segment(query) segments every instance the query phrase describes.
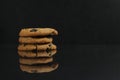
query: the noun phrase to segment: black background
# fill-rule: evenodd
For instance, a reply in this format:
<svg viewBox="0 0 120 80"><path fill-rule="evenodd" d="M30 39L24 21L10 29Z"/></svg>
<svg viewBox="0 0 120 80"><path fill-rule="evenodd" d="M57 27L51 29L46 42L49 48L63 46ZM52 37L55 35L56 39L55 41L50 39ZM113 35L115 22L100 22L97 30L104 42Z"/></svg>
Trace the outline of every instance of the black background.
<svg viewBox="0 0 120 80"><path fill-rule="evenodd" d="M0 33L2 37L1 37L0 41L1 45L0 44L1 52L1 62L2 66L1 71L3 75L2 77L6 80L15 78L15 80L45 80L43 79L50 80L81 80L115 80L119 80L120 68L119 62L120 63L119 57L120 49L119 51L120 46L118 45L120 42L120 1L118 0L19 0L13 1L9 0L5 0L3 1L2 1L0 17L1 24L0 25ZM27 27L51 27L57 29L59 32L59 36L56 37L54 41L58 47L59 51L58 52L57 58L61 65L58 71L59 72L55 72L48 74L41 74L33 75L21 72L19 69L19 64L18 62L19 58L17 54L18 38L18 36L20 29Z"/></svg>
<svg viewBox="0 0 120 80"><path fill-rule="evenodd" d="M2 35L2 39L0 39L0 42L3 43L15 43L17 42L17 38L16 37L21 28L30 27L53 27L60 31L58 32L61 33L64 40L64 44L114 44L119 43L120 39L119 35L120 33L119 28L120 30L120 5L120 1L116 0L17 0L14 2L8 0L8 1L5 0L2 5L1 14L0 34ZM11 36L12 38L11 37L8 41L8 36ZM15 9L17 10L12 10ZM14 23L15 21L15 25Z"/></svg>

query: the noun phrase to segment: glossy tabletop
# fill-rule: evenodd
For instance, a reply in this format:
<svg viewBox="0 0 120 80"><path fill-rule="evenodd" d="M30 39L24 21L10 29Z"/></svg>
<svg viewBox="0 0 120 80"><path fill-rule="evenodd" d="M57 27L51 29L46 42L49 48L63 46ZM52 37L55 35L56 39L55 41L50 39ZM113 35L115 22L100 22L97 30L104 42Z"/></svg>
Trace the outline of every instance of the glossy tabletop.
<svg viewBox="0 0 120 80"><path fill-rule="evenodd" d="M2 74L1 79L7 80L11 79L12 80L120 80L120 45L65 45L60 48L58 48L58 50L55 56L54 57L54 61L59 63L59 67L55 70L51 72L45 73L30 73L24 72L20 70L19 61L19 57L17 53L17 45L7 44L5 45L1 45L1 70Z"/></svg>

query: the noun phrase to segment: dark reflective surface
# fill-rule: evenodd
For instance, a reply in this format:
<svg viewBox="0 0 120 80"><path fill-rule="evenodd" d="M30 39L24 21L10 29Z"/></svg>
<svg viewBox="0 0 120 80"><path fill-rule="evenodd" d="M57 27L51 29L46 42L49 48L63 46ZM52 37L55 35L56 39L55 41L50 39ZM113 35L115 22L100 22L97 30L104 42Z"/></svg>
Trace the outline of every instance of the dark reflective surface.
<svg viewBox="0 0 120 80"><path fill-rule="evenodd" d="M17 45L1 45L1 71L3 75L0 77L3 78L5 80L9 79L18 80L120 80L120 45L64 45L61 50L58 50L55 56L55 61L59 62L59 66L56 70L49 73L37 74L32 74L26 73L21 71L19 65L19 58L17 52Z"/></svg>
<svg viewBox="0 0 120 80"><path fill-rule="evenodd" d="M29 73L46 73L51 72L57 69L59 65L60 64L54 61L55 57L54 56L57 52L57 50L53 50L43 51L37 51L37 49L34 53L34 51L18 51L19 59L19 64L21 71Z"/></svg>

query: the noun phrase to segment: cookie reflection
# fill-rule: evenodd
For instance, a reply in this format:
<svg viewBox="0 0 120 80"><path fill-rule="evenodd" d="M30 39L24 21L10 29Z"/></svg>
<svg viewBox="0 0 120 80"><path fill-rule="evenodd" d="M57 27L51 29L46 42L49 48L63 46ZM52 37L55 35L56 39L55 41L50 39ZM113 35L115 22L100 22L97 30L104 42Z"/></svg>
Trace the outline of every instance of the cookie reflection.
<svg viewBox="0 0 120 80"><path fill-rule="evenodd" d="M56 54L57 50L49 50L45 51L36 51L38 52L30 51L18 51L19 56L20 56L19 60L20 66L21 71L29 73L44 73L51 72L57 69L59 65L59 64L54 62L53 56Z"/></svg>
<svg viewBox="0 0 120 80"><path fill-rule="evenodd" d="M57 69L59 65L58 63L51 63L53 64L49 64L35 65L24 65L20 64L20 68L23 72L32 73L46 73L51 72Z"/></svg>
<svg viewBox="0 0 120 80"><path fill-rule="evenodd" d="M19 60L20 64L24 64L29 65L37 64L48 63L53 62L53 58L51 57L45 58L41 57L43 58L20 58Z"/></svg>

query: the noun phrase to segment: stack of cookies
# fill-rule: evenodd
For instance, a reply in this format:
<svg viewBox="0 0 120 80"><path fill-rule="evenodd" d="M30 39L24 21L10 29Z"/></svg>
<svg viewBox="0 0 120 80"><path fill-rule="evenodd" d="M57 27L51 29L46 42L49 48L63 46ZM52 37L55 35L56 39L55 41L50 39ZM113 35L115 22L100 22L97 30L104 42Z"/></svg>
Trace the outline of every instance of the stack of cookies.
<svg viewBox="0 0 120 80"><path fill-rule="evenodd" d="M58 63L52 63L53 61L53 57L52 57L57 51L57 47L54 43L53 45L53 40L52 36L54 35L58 35L58 33L55 29L49 28L24 28L26 29L22 29L19 34L19 43L20 43L18 47L18 53L20 57L19 61L20 63L20 69L23 71L31 73L38 73L49 72L54 70L57 69L58 65Z"/></svg>

